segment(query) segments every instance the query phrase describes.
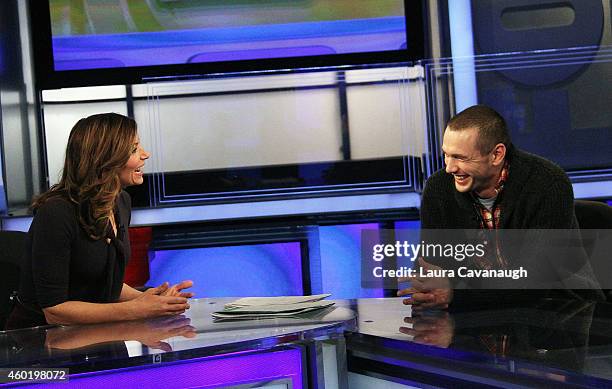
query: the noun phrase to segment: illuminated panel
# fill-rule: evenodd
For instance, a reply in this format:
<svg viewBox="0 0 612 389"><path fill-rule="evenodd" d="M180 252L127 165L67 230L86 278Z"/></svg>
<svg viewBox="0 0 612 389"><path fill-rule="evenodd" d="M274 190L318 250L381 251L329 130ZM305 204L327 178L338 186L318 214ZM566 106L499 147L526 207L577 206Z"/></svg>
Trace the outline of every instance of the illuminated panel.
<svg viewBox="0 0 612 389"><path fill-rule="evenodd" d="M406 221L396 221L395 224L395 229L419 229L421 228L421 224L420 220L410 220Z"/></svg>
<svg viewBox="0 0 612 389"><path fill-rule="evenodd" d="M361 283L361 231L365 229L372 230L380 229L378 223L363 224L328 226L319 227L319 239L321 263L322 289L324 293L331 293L334 298L351 298L384 297L381 281L381 288L373 289L362 288Z"/></svg>
<svg viewBox="0 0 612 389"><path fill-rule="evenodd" d="M67 2L59 0L51 0L50 7L53 53L56 70L94 69L207 62L247 60L268 58L313 56L335 54L399 50L406 47L406 25L403 0L361 0L356 7L353 0L321 1L188 1L128 1L124 6L95 1Z"/></svg>
<svg viewBox="0 0 612 389"><path fill-rule="evenodd" d="M203 388L222 387L251 384L258 384L262 386L273 381L284 380L295 388L302 388L302 356L299 348L286 350L246 355L230 355L214 358L201 358L172 363L168 363L161 366L150 365L145 367L122 369L107 371L72 375L69 380L70 386L88 388L111 388L115 389L130 388L152 388L156 387L173 388ZM45 383L44 388L66 388L65 383Z"/></svg>
<svg viewBox="0 0 612 389"><path fill-rule="evenodd" d="M303 295L302 262L299 242L280 243L218 247L165 250L154 251L150 258L150 279L146 285L156 286L166 281L174 283L189 279L194 281L193 291L197 297L225 297L258 296Z"/></svg>
<svg viewBox="0 0 612 389"><path fill-rule="evenodd" d="M609 166L612 160L608 151L612 143L612 118L607 109L609 105L609 78L600 76L609 72L612 61L612 46L602 46L595 48L589 46L564 49L555 49L480 55L472 57L476 74L478 90L478 103L488 105L497 110L506 120L513 143L519 148L551 160L564 168L573 181L580 184L589 181L585 188L593 196L602 197L611 185L598 185L596 193L591 192L593 180L608 180L612 172ZM425 70L430 151L432 157L427 160L427 176L443 167L443 160L440 154L443 129L450 116L439 103L443 100L439 93L440 85L471 71L467 66L456 66L450 58L422 61ZM575 197L590 197L579 194Z"/></svg>

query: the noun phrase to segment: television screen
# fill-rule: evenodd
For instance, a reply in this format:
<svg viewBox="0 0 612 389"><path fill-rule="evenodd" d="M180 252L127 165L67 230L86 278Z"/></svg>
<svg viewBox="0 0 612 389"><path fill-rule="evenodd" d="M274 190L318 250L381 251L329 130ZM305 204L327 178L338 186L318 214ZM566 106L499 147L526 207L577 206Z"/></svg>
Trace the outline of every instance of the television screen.
<svg viewBox="0 0 612 389"><path fill-rule="evenodd" d="M112 79L88 78L91 73L83 73L86 84L141 82L143 77L235 71L279 69L283 68L404 61L417 58L422 51L421 1L387 0L157 0L104 1L31 0L36 58L43 84L54 83L58 86L71 86L80 78L66 77L70 72L106 69L121 69L119 73L103 73Z"/></svg>
<svg viewBox="0 0 612 389"><path fill-rule="evenodd" d="M174 285L184 279L194 280L194 287L190 289L196 296L217 297L273 296L286 295L302 295L311 287L304 284L302 250L299 242L274 242L257 244L214 247L179 248L165 250L158 250L150 252L150 278L146 285L155 286L167 281ZM241 282L234 282L238 276Z"/></svg>

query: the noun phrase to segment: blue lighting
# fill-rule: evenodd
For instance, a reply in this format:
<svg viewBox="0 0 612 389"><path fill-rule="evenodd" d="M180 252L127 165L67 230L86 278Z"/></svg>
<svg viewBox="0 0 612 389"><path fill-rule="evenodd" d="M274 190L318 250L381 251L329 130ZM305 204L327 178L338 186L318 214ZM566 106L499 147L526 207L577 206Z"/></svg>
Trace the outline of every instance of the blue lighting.
<svg viewBox="0 0 612 389"><path fill-rule="evenodd" d="M380 297L384 296L382 289L367 289L362 287L361 282L361 231L365 229L374 230L379 228L378 223L330 226L319 227L319 240L321 261L322 288L324 293L331 293L334 298L353 298Z"/></svg>
<svg viewBox="0 0 612 389"><path fill-rule="evenodd" d="M386 17L329 21L312 21L308 22L227 27L120 33L54 36L52 40L55 63L55 69L59 71L102 68L113 68L230 60L243 60L282 57L394 50L406 45L405 32L405 18L401 16L388 16ZM146 55L154 50L156 55Z"/></svg>
<svg viewBox="0 0 612 389"><path fill-rule="evenodd" d="M300 242L291 242L238 246L182 249L156 251L151 254L150 265L150 279L146 284L154 287L168 280L172 284L189 279L194 281L193 291L197 297L232 297L255 296L303 295Z"/></svg>
<svg viewBox="0 0 612 389"><path fill-rule="evenodd" d="M612 197L612 181L599 181L595 182L574 183L572 184L575 198L578 199L601 198L608 198Z"/></svg>
<svg viewBox="0 0 612 389"><path fill-rule="evenodd" d="M404 229L409 230L415 229L418 230L421 228L421 221L419 220L409 220L405 221L396 221L395 224L395 229L400 230Z"/></svg>
<svg viewBox="0 0 612 389"><path fill-rule="evenodd" d="M162 386L175 387L207 388L230 387L260 387L272 381L279 380L286 382L286 386L296 388L302 387L304 382L303 371L302 353L300 349L291 349L249 354L245 353L235 353L212 357L207 357L143 367L128 368L70 375L70 386L63 383L45 383L44 387L52 388L81 387L111 387L116 389L125 388L149 388Z"/></svg>
<svg viewBox="0 0 612 389"><path fill-rule="evenodd" d="M478 103L476 85L476 77L475 72L473 38L470 0L454 0L448 2L448 6L451 41L452 59L454 72L453 77L456 111L459 112L469 107Z"/></svg>
<svg viewBox="0 0 612 389"><path fill-rule="evenodd" d="M392 209L418 207L421 201L418 193L393 193L313 198L291 199L286 200L236 203L178 207L138 209L132 211L132 226L152 225L196 221L242 218L249 218L263 216L273 216L311 214L331 212L343 212L360 210Z"/></svg>
<svg viewBox="0 0 612 389"><path fill-rule="evenodd" d="M0 215L5 213L7 210L6 198L1 173L0 174ZM1 150L0 152L0 161L1 159ZM2 168L1 165L1 161L0 164L0 169Z"/></svg>

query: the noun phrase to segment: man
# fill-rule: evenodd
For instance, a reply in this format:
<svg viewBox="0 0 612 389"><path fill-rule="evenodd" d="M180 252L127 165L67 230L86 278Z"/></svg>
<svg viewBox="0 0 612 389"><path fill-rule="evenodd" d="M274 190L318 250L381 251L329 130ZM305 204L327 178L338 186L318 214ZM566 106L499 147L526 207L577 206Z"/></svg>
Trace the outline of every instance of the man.
<svg viewBox="0 0 612 389"><path fill-rule="evenodd" d="M476 105L462 111L449 121L444 133L442 149L446 168L435 173L428 179L422 196L421 211L421 229L577 229L578 225L574 212L572 186L565 172L559 167L546 159L518 150L512 145L504 119L494 110L484 105ZM435 287L423 279L412 279L412 287L398 292L399 296L410 295L403 303L426 307L446 307L453 297L453 292L448 280L438 280ZM509 266L501 256L492 267L503 268ZM436 269L438 267L421 259L418 264L426 269Z"/></svg>

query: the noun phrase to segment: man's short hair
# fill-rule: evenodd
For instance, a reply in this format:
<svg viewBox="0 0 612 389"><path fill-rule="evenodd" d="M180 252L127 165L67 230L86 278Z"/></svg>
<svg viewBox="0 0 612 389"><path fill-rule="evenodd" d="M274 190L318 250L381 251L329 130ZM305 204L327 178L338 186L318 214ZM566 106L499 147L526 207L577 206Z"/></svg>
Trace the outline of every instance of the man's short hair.
<svg viewBox="0 0 612 389"><path fill-rule="evenodd" d="M484 105L474 105L462 111L449 120L447 125L447 129L453 131L460 131L475 128L478 130L477 148L483 156L488 153L499 143L503 143L507 148L511 142L506 125L505 121L501 115L493 109Z"/></svg>

